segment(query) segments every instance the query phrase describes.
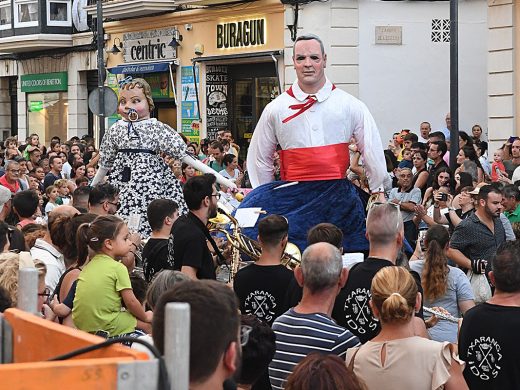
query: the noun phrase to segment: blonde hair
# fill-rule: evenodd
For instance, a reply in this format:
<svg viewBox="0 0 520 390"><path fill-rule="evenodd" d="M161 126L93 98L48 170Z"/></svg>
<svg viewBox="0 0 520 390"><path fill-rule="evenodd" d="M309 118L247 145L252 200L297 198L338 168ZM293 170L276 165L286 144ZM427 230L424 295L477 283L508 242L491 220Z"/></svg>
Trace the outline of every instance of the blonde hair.
<svg viewBox="0 0 520 390"><path fill-rule="evenodd" d="M20 254L7 252L0 254L0 285L9 293L13 306L17 306L18 278L20 263ZM47 271L46 266L41 260L33 259L34 266L38 271L39 281L44 280Z"/></svg>
<svg viewBox="0 0 520 390"><path fill-rule="evenodd" d="M378 271L372 281L371 293L373 305L379 310L380 319L383 323L408 322L411 318L414 312L418 288L415 281L409 271L403 267L393 266L388 266Z"/></svg>
<svg viewBox="0 0 520 390"><path fill-rule="evenodd" d="M57 179L53 184L56 188L67 187L69 182L67 179Z"/></svg>
<svg viewBox="0 0 520 390"><path fill-rule="evenodd" d="M131 81L132 82L125 83L120 87L120 91L123 90L129 90L137 87L142 89L148 103L150 112L155 108L154 101L153 101L151 88L147 81L141 78L136 78Z"/></svg>

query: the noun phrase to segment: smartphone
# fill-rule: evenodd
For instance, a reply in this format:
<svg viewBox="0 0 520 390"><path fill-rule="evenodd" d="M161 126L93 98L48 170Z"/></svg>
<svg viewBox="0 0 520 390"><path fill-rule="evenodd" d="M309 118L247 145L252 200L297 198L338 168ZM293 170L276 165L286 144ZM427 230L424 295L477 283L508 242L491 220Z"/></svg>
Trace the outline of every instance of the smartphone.
<svg viewBox="0 0 520 390"><path fill-rule="evenodd" d="M519 139L519 137L517 136L512 136L510 137L509 138L508 143L512 143L511 144L517 139Z"/></svg>
<svg viewBox="0 0 520 390"><path fill-rule="evenodd" d="M447 201L448 199L448 194L444 193L440 193L439 196L439 200L442 201Z"/></svg>
<svg viewBox="0 0 520 390"><path fill-rule="evenodd" d="M419 231L418 238L421 250L424 251L425 249L424 240L427 230L428 229L420 229Z"/></svg>
<svg viewBox="0 0 520 390"><path fill-rule="evenodd" d="M501 174L501 172L498 166L495 167L496 174L500 176Z"/></svg>

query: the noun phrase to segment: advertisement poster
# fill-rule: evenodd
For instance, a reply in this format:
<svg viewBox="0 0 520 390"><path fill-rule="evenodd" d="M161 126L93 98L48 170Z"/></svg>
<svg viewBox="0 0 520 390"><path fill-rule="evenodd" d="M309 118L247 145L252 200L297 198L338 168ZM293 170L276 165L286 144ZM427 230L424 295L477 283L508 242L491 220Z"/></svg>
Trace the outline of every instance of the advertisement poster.
<svg viewBox="0 0 520 390"><path fill-rule="evenodd" d="M217 131L227 129L228 125L228 69L226 65L206 65L206 97L207 101L206 108L206 121L207 137L211 139L216 139Z"/></svg>
<svg viewBox="0 0 520 390"><path fill-rule="evenodd" d="M195 90L196 86L194 81L193 68L192 66L183 66L181 69L181 85L182 83L181 92L182 93L181 100L181 107L182 133L191 141L200 143L200 126L196 92ZM197 87L199 84L199 67L197 66L195 71L197 79Z"/></svg>

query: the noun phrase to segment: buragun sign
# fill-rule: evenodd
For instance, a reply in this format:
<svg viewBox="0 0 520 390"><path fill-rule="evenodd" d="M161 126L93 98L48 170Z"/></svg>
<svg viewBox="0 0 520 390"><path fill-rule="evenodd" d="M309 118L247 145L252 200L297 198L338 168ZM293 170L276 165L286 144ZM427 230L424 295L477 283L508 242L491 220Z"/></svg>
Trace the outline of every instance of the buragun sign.
<svg viewBox="0 0 520 390"><path fill-rule="evenodd" d="M265 19L251 19L253 20L237 21L227 23L217 24L217 49L230 48L234 48L254 46L264 45L266 40L266 24Z"/></svg>

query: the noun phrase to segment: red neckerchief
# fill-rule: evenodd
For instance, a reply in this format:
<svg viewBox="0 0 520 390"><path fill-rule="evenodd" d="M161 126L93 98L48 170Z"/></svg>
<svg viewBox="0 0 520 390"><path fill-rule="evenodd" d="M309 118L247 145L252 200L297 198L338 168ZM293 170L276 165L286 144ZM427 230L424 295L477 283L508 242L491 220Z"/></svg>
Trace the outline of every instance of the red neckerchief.
<svg viewBox="0 0 520 390"><path fill-rule="evenodd" d="M283 120L282 123L286 123L296 117L303 113L311 107L318 101L315 95L308 95L306 99L303 103L288 106L289 108L294 110L298 110L297 112ZM295 96L291 86L286 92L292 97L295 98ZM333 83L332 90L333 90L337 87Z"/></svg>

